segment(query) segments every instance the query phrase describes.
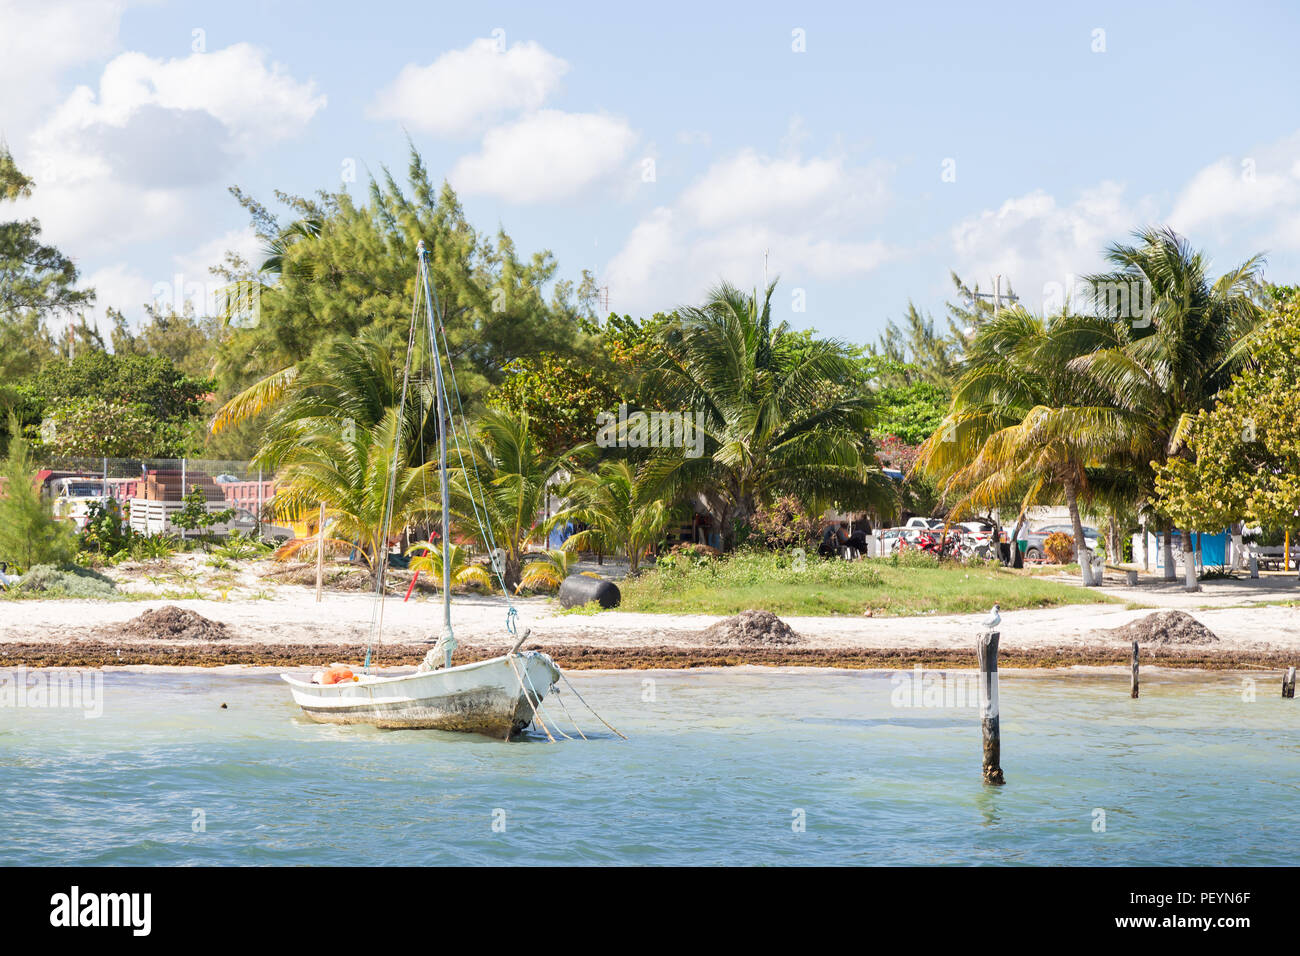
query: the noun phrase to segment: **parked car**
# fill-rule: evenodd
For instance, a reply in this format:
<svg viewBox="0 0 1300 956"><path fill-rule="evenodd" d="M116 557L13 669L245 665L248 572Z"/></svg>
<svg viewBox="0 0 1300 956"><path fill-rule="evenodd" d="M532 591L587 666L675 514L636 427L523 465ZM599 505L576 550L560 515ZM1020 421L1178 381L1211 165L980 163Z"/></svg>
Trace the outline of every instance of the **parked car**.
<svg viewBox="0 0 1300 956"><path fill-rule="evenodd" d="M945 522L941 519L915 516L908 519L901 527L908 530L932 530L943 529Z"/></svg>
<svg viewBox="0 0 1300 956"><path fill-rule="evenodd" d="M244 535L253 535L257 533L258 525L256 517L250 510L236 507L234 516L224 525L225 533L238 532ZM264 521L261 524L261 538L269 542L280 544L295 537L294 530Z"/></svg>
<svg viewBox="0 0 1300 956"><path fill-rule="evenodd" d="M1043 542L1052 533L1064 533L1072 539L1074 535L1073 526L1067 522L1042 526L1024 533L1026 545L1024 550L1025 560L1032 563L1044 561L1045 557ZM1103 549L1101 535L1093 528L1084 525L1083 530L1086 544L1091 551L1095 552Z"/></svg>
<svg viewBox="0 0 1300 956"><path fill-rule="evenodd" d="M883 556L887 556L895 552L898 548L906 533L905 529L899 528L890 528L884 530L880 533L881 547L881 552Z"/></svg>

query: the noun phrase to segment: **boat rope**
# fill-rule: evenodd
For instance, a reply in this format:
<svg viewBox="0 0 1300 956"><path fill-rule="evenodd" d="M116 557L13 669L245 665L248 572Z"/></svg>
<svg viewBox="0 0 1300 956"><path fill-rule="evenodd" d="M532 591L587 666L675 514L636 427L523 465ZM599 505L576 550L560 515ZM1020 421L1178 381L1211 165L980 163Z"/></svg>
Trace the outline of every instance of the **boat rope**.
<svg viewBox="0 0 1300 956"><path fill-rule="evenodd" d="M519 683L520 688L529 704L534 716L535 721L539 724L546 733L550 742L556 742L539 713L537 707L532 700L516 665L513 656L507 656L507 659Z"/></svg>
<svg viewBox="0 0 1300 956"><path fill-rule="evenodd" d="M489 552L489 567L497 579L507 603L507 630L512 634L516 633L514 625L517 613L504 577L504 562L498 560L499 548L488 514L486 490L477 466L477 459L471 447L468 468L465 461L466 455L459 440L459 431L464 431L468 439L470 433L444 324L434 319L435 312L441 316L441 308L435 287L428 277L427 252L420 257L421 280L429 306L428 321L431 350L440 367L444 360L451 388L447 390L445 381L439 375L436 381L446 402L446 412L452 426L448 429L465 482L472 513L481 538ZM472 483L468 478L472 471L474 477ZM439 339L443 345L440 351L438 347ZM460 428L455 427L458 418Z"/></svg>
<svg viewBox="0 0 1300 956"><path fill-rule="evenodd" d="M599 720L614 733L622 739L627 740L628 738L611 725L592 708L572 684L562 670L561 677L569 688L587 708Z"/></svg>
<svg viewBox="0 0 1300 956"><path fill-rule="evenodd" d="M558 701L561 707L573 726L577 734L586 742L587 739L580 728L577 722L568 710L557 685L555 688L555 700Z"/></svg>
<svg viewBox="0 0 1300 956"><path fill-rule="evenodd" d="M419 300L419 291L417 287L413 302L398 413L394 429L393 456L381 527L381 538L376 544L374 559L377 563L375 589L376 600L372 605L372 614L369 638L367 643L364 669L368 674L372 653L372 647L378 640L382 630L385 599L384 580L388 562L388 542L394 510L397 471L401 455L402 437L417 323ZM320 530L322 549L324 546L324 526Z"/></svg>
<svg viewBox="0 0 1300 956"><path fill-rule="evenodd" d="M543 697L537 690L533 683L525 665L522 669L525 678L537 701L538 710L544 713ZM560 728L558 721L552 718L551 722L554 726L556 731L566 739L570 740L574 739Z"/></svg>
<svg viewBox="0 0 1300 956"><path fill-rule="evenodd" d="M422 240L417 246L418 271L425 296L426 312L429 336L431 370L433 374L435 393L435 407L438 413L438 422L440 453L440 485L442 504L442 540L444 607L443 632L438 642L445 648L444 665L451 667L451 658L457 646L450 615L451 555L449 500L446 433L452 421L452 410L447 395L435 327L435 311L441 311L429 274L426 249Z"/></svg>

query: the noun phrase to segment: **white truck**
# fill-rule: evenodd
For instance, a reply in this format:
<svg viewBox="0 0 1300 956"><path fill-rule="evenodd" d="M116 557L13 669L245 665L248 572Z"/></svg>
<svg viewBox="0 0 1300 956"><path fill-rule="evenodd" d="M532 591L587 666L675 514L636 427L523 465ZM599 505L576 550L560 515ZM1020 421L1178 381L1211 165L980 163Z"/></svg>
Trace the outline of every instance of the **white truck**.
<svg viewBox="0 0 1300 956"><path fill-rule="evenodd" d="M87 477L64 477L53 480L50 484L48 492L53 502L53 510L56 517L70 520L78 530L84 529L88 519L91 504L96 502L106 506L110 497L103 478Z"/></svg>

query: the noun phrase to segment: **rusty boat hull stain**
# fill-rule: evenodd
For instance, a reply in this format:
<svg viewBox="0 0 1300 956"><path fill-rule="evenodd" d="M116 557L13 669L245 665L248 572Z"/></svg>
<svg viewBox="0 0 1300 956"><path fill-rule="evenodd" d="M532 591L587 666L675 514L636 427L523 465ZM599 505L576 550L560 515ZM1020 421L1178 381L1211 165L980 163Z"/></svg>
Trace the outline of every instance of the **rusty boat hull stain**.
<svg viewBox="0 0 1300 956"><path fill-rule="evenodd" d="M311 684L288 675L280 675L290 686L295 701L310 720L335 724L364 724L385 729L429 729L480 734L503 739L519 734L534 718L533 708L520 685L519 675L526 675L529 693L546 697L560 672L548 654L537 652L515 654L513 669L509 657L499 657L458 666L450 669L388 677L363 676L359 682L330 685Z"/></svg>

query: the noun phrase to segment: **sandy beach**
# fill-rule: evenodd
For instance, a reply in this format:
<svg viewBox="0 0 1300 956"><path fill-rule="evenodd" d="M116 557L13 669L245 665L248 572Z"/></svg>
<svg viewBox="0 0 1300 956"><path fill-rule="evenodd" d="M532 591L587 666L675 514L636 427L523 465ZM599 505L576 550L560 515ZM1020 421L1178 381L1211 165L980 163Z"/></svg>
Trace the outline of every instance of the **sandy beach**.
<svg viewBox="0 0 1300 956"><path fill-rule="evenodd" d="M329 591L318 604L311 588L283 584L261 600L165 600L131 601L31 600L0 603L0 654L7 663L31 666L88 666L141 664L281 666L361 659L371 630L375 612L370 594ZM926 615L914 617L788 617L799 641L785 646L735 646L710 643L701 632L722 618L706 615L667 615L610 611L597 614L567 614L546 598L517 599L520 629L530 629L527 647L545 649L567 667L690 667L747 664L871 667L923 664L957 666L969 663L980 615ZM1199 667L1278 666L1300 657L1300 590L1294 576L1269 575L1259 580L1204 581L1202 592L1187 594L1180 585L1146 578L1138 587L1106 586L1102 592L1123 603L1006 611L1001 625L1001 655L1005 666L1037 667L1117 664L1127 660L1129 642L1107 632L1161 609L1182 609L1211 630L1219 641L1210 644L1151 646L1142 651L1163 665ZM390 596L383 605L383 639L375 645L374 659L389 664L416 663L438 632L439 607L434 599L418 594L409 601ZM506 604L501 598L458 596L452 603L456 634L466 660L501 652L514 641L506 629ZM145 611L169 606L185 609L226 627L220 640L172 640L143 636L129 624Z"/></svg>

